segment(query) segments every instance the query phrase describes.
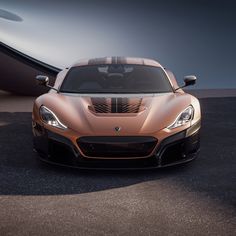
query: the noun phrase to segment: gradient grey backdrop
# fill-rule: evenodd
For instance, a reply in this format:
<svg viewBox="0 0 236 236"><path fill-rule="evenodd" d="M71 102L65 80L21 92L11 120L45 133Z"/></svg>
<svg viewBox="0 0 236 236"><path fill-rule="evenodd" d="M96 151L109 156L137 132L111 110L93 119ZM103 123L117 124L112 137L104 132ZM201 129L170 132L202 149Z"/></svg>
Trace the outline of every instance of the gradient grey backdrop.
<svg viewBox="0 0 236 236"><path fill-rule="evenodd" d="M19 16L23 20L14 21L4 18L4 14L0 12L0 40L5 43L40 60L61 68L69 65L78 59L83 58L115 55L145 57L156 59L164 66L172 70L180 83L185 74L196 74L199 78L197 88L236 88L235 70L236 66L235 54L236 50L236 4L231 0L219 1L153 1L147 0L142 2L133 0L121 1L106 0L96 1L87 0L73 1L68 0L64 3L57 1L18 1L0 0L0 9L9 11Z"/></svg>

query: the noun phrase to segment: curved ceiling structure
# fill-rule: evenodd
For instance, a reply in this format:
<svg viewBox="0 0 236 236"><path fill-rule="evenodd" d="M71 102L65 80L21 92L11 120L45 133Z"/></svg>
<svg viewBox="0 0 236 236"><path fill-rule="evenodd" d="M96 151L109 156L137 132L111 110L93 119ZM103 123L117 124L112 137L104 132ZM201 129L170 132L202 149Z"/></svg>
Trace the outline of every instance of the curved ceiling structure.
<svg viewBox="0 0 236 236"><path fill-rule="evenodd" d="M95 58L113 55L148 58L160 61L164 66L172 69L181 84L184 75L191 74L196 74L199 79L195 89L211 89L236 88L235 71L236 32L235 28L236 22L236 16L235 12L236 2L231 0L225 0L222 8L222 1L215 0L214 3L196 0L188 1L155 0L137 1L133 0L119 1L100 0L98 4L91 0L48 1L44 0L39 1L25 0L24 4L18 0L1 0L0 13L0 41L9 46L35 59L60 68L64 68L81 58ZM0 81L1 86L14 92L18 82L23 83L18 72L22 66L22 58L18 62L12 61L12 50L5 49L1 43L0 54L2 74L7 78ZM36 75L35 68L49 74L53 77L55 73L54 69L48 71L48 67L36 66L34 61L33 71L30 76L23 75L28 81ZM31 92L28 88L24 93L35 93L35 86L28 84L33 87ZM12 70L18 73L16 82ZM13 79L12 88L8 85ZM9 64L9 68L4 68L5 64ZM24 66L22 70L30 74L28 70L26 71Z"/></svg>
<svg viewBox="0 0 236 236"><path fill-rule="evenodd" d="M23 19L19 16L11 12L1 9L0 10L0 18L1 18L12 21L23 21Z"/></svg>
<svg viewBox="0 0 236 236"><path fill-rule="evenodd" d="M44 74L50 76L50 83L53 84L55 80L56 76L60 70L60 69L49 65L26 55L16 50L1 42L0 43L0 86L0 90L2 90L18 94L27 95L39 95L48 91L47 88L36 85L35 80L35 76L39 74Z"/></svg>

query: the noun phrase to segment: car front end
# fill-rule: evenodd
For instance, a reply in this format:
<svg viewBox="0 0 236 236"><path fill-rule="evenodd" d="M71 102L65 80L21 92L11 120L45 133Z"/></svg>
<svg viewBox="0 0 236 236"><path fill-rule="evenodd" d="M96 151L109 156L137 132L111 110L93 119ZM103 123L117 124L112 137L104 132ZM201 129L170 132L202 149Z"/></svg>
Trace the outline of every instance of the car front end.
<svg viewBox="0 0 236 236"><path fill-rule="evenodd" d="M175 88L167 73L159 63L151 60L123 58L103 58L98 60L91 60L86 63L81 63L59 73L54 87L49 86L51 88L50 92L37 98L34 104L32 122L35 149L45 161L82 168L155 168L173 165L190 161L197 156L199 149L199 135L201 116L199 101L194 97L185 93L179 88ZM48 77L38 75L37 79L40 84L48 85ZM185 80L186 84L195 84L196 76L188 76Z"/></svg>
<svg viewBox="0 0 236 236"><path fill-rule="evenodd" d="M37 102L41 105L40 100L36 102L34 109L33 122L34 146L42 159L46 161L62 165L72 166L82 168L110 168L114 169L125 168L156 168L184 163L192 160L198 155L200 144L200 138L199 134L201 124L199 102L195 99L191 100L195 105L195 110L192 105L188 106L179 113L167 114L164 120L164 114L159 111L159 118L165 122L156 124L150 120L154 119L150 114L156 101L163 100L160 106L174 94L164 94L154 97L150 96L146 97L142 97L143 107L140 112L133 113L102 113L101 110L94 111L88 103L94 99L87 96L79 97L73 96L68 99L81 100L80 107L76 112L71 110L65 105L64 109L71 113L73 117L79 117L73 121L67 123L57 116L55 111L43 105L38 107ZM130 98L133 102L138 98ZM88 113L83 117L83 112ZM178 97L184 100L182 95ZM106 98L106 100L112 100L112 98ZM124 98L127 100L128 95ZM60 106L64 106L62 102ZM125 103L121 103L126 107ZM132 103L132 110L134 106Z"/></svg>

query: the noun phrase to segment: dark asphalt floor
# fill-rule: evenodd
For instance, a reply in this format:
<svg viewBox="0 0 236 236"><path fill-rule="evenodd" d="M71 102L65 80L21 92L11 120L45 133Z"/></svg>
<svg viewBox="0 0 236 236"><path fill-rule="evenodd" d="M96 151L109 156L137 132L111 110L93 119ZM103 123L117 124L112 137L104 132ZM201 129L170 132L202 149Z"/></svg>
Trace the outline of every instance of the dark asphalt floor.
<svg viewBox="0 0 236 236"><path fill-rule="evenodd" d="M203 116L201 138L201 149L199 158L187 165L156 170L116 171L89 171L52 166L44 164L37 160L36 155L32 150L31 113L0 113L0 235L236 235L236 98L212 98L201 100Z"/></svg>

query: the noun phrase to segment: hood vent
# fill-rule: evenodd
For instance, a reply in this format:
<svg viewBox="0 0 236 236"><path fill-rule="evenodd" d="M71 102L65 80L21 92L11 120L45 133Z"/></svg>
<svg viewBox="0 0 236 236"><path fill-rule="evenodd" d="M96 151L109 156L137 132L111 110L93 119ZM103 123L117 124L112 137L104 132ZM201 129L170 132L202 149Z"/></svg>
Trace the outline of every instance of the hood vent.
<svg viewBox="0 0 236 236"><path fill-rule="evenodd" d="M92 105L90 106L89 107L90 110L96 113L137 113L145 109L144 105L143 107L142 104L142 98L107 98L101 97L103 98L91 98L91 101Z"/></svg>

